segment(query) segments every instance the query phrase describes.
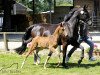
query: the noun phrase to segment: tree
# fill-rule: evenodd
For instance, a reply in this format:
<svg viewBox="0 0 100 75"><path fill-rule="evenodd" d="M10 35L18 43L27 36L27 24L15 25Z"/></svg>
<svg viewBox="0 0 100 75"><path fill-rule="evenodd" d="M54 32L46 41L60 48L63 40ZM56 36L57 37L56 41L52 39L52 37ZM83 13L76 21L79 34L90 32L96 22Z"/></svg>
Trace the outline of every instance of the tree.
<svg viewBox="0 0 100 75"><path fill-rule="evenodd" d="M4 0L4 15L3 24L2 31L9 31L11 28L11 4L9 0Z"/></svg>
<svg viewBox="0 0 100 75"><path fill-rule="evenodd" d="M3 3L4 7L3 5L4 13L3 24L2 31L11 31L11 14L12 4L16 1L12 0L3 0Z"/></svg>
<svg viewBox="0 0 100 75"><path fill-rule="evenodd" d="M53 10L54 8L53 3L54 5L53 1L55 0L31 0L33 1L25 0L16 0L19 2L32 9L35 9L33 10L35 14L36 13L39 13L49 11L49 4L47 3L52 3L52 5L51 9Z"/></svg>

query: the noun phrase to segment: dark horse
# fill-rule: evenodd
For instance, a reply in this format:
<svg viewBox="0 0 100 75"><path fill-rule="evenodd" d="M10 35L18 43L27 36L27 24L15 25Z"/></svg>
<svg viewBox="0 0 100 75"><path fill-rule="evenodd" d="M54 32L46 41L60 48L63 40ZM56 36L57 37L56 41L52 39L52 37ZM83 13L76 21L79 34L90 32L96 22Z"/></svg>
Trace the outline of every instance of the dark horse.
<svg viewBox="0 0 100 75"><path fill-rule="evenodd" d="M63 63L62 64L63 66L67 66L65 65L65 58L66 58L66 49L67 49L67 47L70 43L72 46L77 47L77 48L80 47L82 51L82 55L81 55L81 58L79 59L78 63L80 65L81 62L81 63L83 58L84 58L84 48L79 44L79 42L78 42L78 37L80 36L78 35L78 31L79 30L78 27L79 25L83 21L83 22L86 22L87 21L88 22L90 20L90 15L89 15L89 12L87 11L87 9L86 9L88 7L84 6L83 8L80 8L74 11L74 14L71 16L71 18L66 22L65 23L67 23L67 25L70 24L70 27L69 28L71 29L69 30L70 32L69 33L70 36L65 38L64 38L64 40L62 44L63 44ZM75 20L72 21L72 19L75 19L76 16L77 19L76 19L76 22L75 25L71 23ZM63 40L63 37L62 37L62 40ZM82 13L80 14L80 13ZM65 20L66 21L66 20ZM72 21L72 22L71 22ZM65 24L66 25L66 24ZM68 38L68 39L67 39ZM65 40L66 39L66 40Z"/></svg>
<svg viewBox="0 0 100 75"><path fill-rule="evenodd" d="M65 26L66 29L65 29L68 33L68 35L62 35L60 38L58 43L60 44L58 45L63 45L63 61L62 65L65 66L65 62L66 54L67 46L70 44L74 46L75 46L79 47L79 43L77 42L78 36L78 29L79 21L82 20L83 20L83 21L88 19L90 17L87 17L89 14L86 8L84 7L82 8L80 8L75 11L72 15L70 19L66 22L61 23ZM16 49L16 52L20 54L21 54L25 51L27 43L28 43L32 40L30 39L33 38L38 35L42 36L45 30L49 30L51 34L53 33L56 28L59 24L53 25L38 24L34 24L36 25L31 26L27 29L25 34L24 35L22 40L23 40L22 46Z"/></svg>

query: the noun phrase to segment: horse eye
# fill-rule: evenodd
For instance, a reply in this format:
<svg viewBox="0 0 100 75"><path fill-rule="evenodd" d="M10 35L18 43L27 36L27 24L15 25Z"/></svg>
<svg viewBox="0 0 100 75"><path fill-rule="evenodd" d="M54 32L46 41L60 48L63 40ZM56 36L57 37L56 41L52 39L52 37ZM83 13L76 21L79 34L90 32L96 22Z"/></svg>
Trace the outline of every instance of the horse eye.
<svg viewBox="0 0 100 75"><path fill-rule="evenodd" d="M63 31L65 30L63 29L62 29Z"/></svg>

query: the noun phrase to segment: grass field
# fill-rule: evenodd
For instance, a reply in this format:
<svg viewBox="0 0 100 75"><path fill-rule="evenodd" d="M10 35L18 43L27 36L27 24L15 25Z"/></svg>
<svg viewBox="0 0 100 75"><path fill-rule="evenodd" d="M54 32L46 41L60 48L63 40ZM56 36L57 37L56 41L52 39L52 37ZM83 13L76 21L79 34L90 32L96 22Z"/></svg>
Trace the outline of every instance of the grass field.
<svg viewBox="0 0 100 75"><path fill-rule="evenodd" d="M33 64L33 59L32 55L29 57L24 66L22 69L20 67L23 60L24 56L21 56L14 53L0 53L0 75L100 75L100 56L96 56L97 60L98 61L92 62L88 61L88 57L86 56L83 61L80 67L78 67L77 62L79 58L80 53L76 52L75 52L71 58L68 64L69 66L70 67L66 69L61 66L60 67L56 67L57 63L57 57L52 57L47 65L47 69L45 69L47 70L43 69L43 64L46 59L46 54L45 56L41 56L41 63L38 65L37 66ZM18 66L18 70L17 68Z"/></svg>

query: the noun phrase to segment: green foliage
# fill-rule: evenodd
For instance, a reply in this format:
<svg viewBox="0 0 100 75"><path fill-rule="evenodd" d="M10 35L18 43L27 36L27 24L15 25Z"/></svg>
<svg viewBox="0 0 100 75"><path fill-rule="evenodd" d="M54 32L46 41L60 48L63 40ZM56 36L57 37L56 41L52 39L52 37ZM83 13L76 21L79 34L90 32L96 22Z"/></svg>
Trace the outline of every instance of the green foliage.
<svg viewBox="0 0 100 75"><path fill-rule="evenodd" d="M56 6L73 6L73 0L56 0Z"/></svg>
<svg viewBox="0 0 100 75"><path fill-rule="evenodd" d="M39 13L49 11L49 6L50 8L48 1L46 0L34 0L34 4L35 8L34 6L35 10L35 13ZM19 2L32 9L33 9L33 1L25 0L17 0L17 2ZM54 8L54 0L52 0L51 6L51 10L55 9Z"/></svg>

